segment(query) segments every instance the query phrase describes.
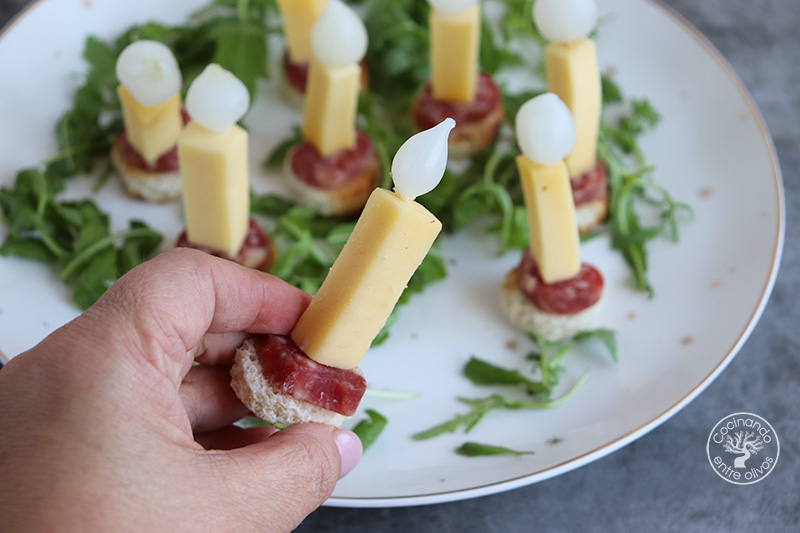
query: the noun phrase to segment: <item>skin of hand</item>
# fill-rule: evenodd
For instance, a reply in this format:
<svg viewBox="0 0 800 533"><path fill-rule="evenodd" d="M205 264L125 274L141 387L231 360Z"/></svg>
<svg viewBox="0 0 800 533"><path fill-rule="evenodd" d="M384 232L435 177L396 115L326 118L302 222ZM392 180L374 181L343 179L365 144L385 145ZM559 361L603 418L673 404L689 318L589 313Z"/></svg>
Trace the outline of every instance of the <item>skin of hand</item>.
<svg viewBox="0 0 800 533"><path fill-rule="evenodd" d="M289 531L329 497L338 479L353 468L361 456L361 441L351 432L320 424L302 424L280 431L270 427L240 428L231 424L248 413L230 387L229 369L234 351L248 333L288 334L311 297L272 276L191 250L177 249L162 254L121 277L93 307L43 340L39 345L13 359L0 372L0 475L5 490L0 502L2 531Z"/></svg>

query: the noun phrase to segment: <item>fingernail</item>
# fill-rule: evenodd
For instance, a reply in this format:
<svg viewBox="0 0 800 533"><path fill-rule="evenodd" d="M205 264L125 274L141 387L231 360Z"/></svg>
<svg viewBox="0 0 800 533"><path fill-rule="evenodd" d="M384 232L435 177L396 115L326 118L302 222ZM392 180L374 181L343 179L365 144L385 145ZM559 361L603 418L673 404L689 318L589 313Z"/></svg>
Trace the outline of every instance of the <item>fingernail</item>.
<svg viewBox="0 0 800 533"><path fill-rule="evenodd" d="M351 431L336 429L333 434L334 441L339 451L341 459L341 467L339 479L341 479L353 470L358 463L362 455L363 450L361 441L357 435Z"/></svg>

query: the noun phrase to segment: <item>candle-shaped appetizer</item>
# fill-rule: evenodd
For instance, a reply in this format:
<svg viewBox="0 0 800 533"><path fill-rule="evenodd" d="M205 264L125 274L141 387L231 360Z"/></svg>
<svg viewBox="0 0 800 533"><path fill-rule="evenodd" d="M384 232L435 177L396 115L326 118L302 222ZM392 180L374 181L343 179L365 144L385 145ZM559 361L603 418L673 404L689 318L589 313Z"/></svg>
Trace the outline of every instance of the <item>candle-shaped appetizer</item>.
<svg viewBox="0 0 800 533"><path fill-rule="evenodd" d="M481 13L478 0L430 0L431 12L429 20L430 41L431 84L433 96L437 100L457 102L472 102L476 97L479 68L479 56Z"/></svg>
<svg viewBox="0 0 800 533"><path fill-rule="evenodd" d="M388 318L411 277L428 252L441 229L441 223L414 199L434 188L442 178L447 160L447 138L455 123L450 118L436 127L413 136L398 151L392 165L395 192L377 188L371 195L351 235L319 290L289 336L256 337L248 341L238 350L232 372L232 386L243 403L256 415L273 423L290 424L311 421L336 424L354 413L366 387L363 376L357 367Z"/></svg>
<svg viewBox="0 0 800 533"><path fill-rule="evenodd" d="M132 43L123 50L116 63L116 74L120 84L117 90L121 104L125 128L117 136L112 146L111 157L127 193L134 197L156 202L175 200L181 196L181 185L176 150L177 138L184 124L180 94L182 79L176 59L168 47L157 41L143 40Z"/></svg>
<svg viewBox="0 0 800 533"><path fill-rule="evenodd" d="M277 0L277 4L282 17L284 34L286 39L287 48L283 64L286 85L287 89L293 91L287 95L301 95L305 92L308 72L308 68L311 57L311 33L313 25L325 7L328 0Z"/></svg>
<svg viewBox="0 0 800 533"><path fill-rule="evenodd" d="M490 76L480 71L479 54L481 27L481 9L478 0L429 0L431 7L429 23L430 29L430 53L431 79L413 101L412 116L420 129L427 129L449 117L455 118L457 125L450 138L450 153L453 158L469 157L482 151L492 144L504 118L500 90Z"/></svg>
<svg viewBox="0 0 800 533"><path fill-rule="evenodd" d="M516 326L550 341L568 338L591 325L602 295L603 279L598 270L580 260L579 236L568 170L563 160L573 147L575 136L575 128L569 109L555 94L547 93L527 102L521 107L516 120L517 141L523 153L517 157L517 165L523 190L529 225L529 248L523 253L521 264L508 274L502 287L502 307L509 321Z"/></svg>
<svg viewBox="0 0 800 533"><path fill-rule="evenodd" d="M363 23L356 13L339 0L329 0L327 6L314 25L311 36L312 56L302 126L304 141L290 152L286 159L286 171L290 192L298 202L327 215L350 215L360 211L379 180L378 162L370 139L356 128L357 103L361 80L361 62L367 50L367 34Z"/></svg>
<svg viewBox="0 0 800 533"><path fill-rule="evenodd" d="M605 167L597 157L597 142L602 108L601 81L595 44L587 36L596 25L597 17L596 0L537 0L533 9L534 22L541 33L549 42L545 49L545 60L549 92L557 94L569 108L575 121L576 137L574 146L565 159L571 177L579 228L583 232L591 230L604 220L607 212L608 193Z"/></svg>
<svg viewBox="0 0 800 533"><path fill-rule="evenodd" d="M361 72L360 62L366 54L368 39L366 29L358 15L340 0L331 0L313 27L311 36L312 56L308 94L304 109L302 129L305 138L311 142L323 156L327 157L343 149L351 149L355 144L355 119Z"/></svg>
<svg viewBox="0 0 800 533"><path fill-rule="evenodd" d="M186 104L191 120L179 135L178 152L183 183L183 204L186 222L186 232L179 238L178 245L197 248L253 268L268 270L274 260L274 249L263 229L249 216L248 133L235 123L248 112L249 94L244 84L230 72L215 64L211 64L194 80L187 93Z"/></svg>

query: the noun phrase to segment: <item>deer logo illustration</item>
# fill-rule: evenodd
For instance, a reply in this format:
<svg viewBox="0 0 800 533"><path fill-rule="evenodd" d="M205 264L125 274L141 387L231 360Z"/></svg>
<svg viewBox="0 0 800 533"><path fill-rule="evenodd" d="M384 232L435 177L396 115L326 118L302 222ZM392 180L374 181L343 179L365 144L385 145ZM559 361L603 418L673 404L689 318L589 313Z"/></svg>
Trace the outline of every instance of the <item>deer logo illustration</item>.
<svg viewBox="0 0 800 533"><path fill-rule="evenodd" d="M728 435L724 447L724 451L741 455L734 460L734 468L739 469L743 469L747 460L753 455L764 448L764 444L759 436L753 432L739 431L733 435Z"/></svg>

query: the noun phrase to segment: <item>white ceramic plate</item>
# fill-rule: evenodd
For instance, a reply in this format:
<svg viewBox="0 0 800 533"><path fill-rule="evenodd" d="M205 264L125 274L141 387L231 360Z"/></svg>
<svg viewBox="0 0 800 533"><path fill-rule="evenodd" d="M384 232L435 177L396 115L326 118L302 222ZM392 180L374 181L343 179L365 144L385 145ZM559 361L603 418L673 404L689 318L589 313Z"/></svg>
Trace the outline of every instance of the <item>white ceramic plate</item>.
<svg viewBox="0 0 800 533"><path fill-rule="evenodd" d="M403 401L366 398L362 407L374 407L389 418L389 426L356 470L340 483L328 504L337 506L372 507L427 504L475 497L542 481L597 459L649 432L689 402L720 373L743 344L760 315L773 285L783 244L784 219L782 182L772 143L754 103L724 60L699 34L661 5L645 0L601 0L601 12L606 21L597 43L602 68L611 69L628 95L649 97L664 117L659 127L643 140L644 150L657 168L656 179L695 210L696 218L684 226L680 243L656 242L650 249L650 275L657 294L652 301L626 287L628 270L603 238L584 245L582 256L602 269L608 283L602 324L618 332L620 360L617 365L589 352L569 355L565 386L590 367L591 376L576 398L559 408L543 411L493 413L469 435L453 434L414 443L409 436L464 411L455 396L479 397L489 394L460 378L460 369L472 353L507 366L522 366L528 342L499 318L497 285L518 256L496 257L494 241L465 234L442 242L451 264L451 276L404 307L390 341L369 354L362 366L373 388L417 392L416 399ZM132 24L152 19L175 24L206 0L116 2L41 0L8 28L0 43L0 183L10 183L17 169L34 164L56 152L53 128L86 69L80 57L87 34L110 39ZM0 350L9 356L21 352L77 314L67 293L47 266L0 257ZM278 98L275 82L264 85L247 121L251 132L252 182L257 191L280 190L273 177L262 174L258 163L300 118ZM178 207L147 205L126 199L114 181L96 199L112 215L114 228L123 228L131 215L146 219L172 241L182 228ZM531 456L464 459L452 451L466 439L537 452ZM76 179L69 194L79 197L88 194L90 179ZM516 350L508 349L509 340L520 344Z"/></svg>

